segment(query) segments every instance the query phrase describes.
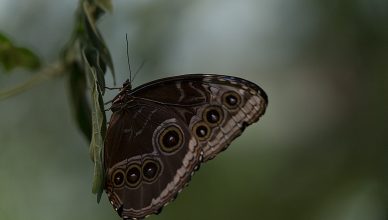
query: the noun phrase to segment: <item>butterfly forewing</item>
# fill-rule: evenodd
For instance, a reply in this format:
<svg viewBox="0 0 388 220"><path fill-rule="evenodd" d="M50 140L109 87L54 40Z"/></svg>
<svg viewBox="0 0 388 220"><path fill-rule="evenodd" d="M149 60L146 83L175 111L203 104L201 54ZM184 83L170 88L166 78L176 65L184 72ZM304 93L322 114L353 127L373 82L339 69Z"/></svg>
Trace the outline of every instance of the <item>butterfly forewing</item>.
<svg viewBox="0 0 388 220"><path fill-rule="evenodd" d="M204 159L205 161L215 157L218 153L226 148L230 142L241 134L245 127L255 122L264 114L268 101L266 93L257 85L249 81L235 77L210 74L206 75L200 74L193 74L162 79L148 83L135 89L132 93L133 97L138 97L144 99L149 99L169 107L186 120L192 135L196 136L204 153Z"/></svg>

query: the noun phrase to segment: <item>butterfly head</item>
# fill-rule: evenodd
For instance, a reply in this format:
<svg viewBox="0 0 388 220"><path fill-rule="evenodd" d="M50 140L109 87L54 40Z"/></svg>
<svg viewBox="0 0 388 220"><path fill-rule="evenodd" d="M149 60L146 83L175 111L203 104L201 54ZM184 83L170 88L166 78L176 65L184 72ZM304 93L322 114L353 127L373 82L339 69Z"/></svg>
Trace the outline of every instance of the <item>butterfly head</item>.
<svg viewBox="0 0 388 220"><path fill-rule="evenodd" d="M128 79L123 83L123 86L121 90L121 92L125 91L130 92L132 89L131 81Z"/></svg>

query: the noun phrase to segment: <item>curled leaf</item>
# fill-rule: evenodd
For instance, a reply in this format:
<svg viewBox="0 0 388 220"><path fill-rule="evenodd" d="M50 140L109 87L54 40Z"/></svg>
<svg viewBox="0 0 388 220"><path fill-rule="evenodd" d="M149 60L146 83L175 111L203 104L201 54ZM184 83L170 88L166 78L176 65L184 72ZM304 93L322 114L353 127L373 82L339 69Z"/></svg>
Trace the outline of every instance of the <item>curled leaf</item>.
<svg viewBox="0 0 388 220"><path fill-rule="evenodd" d="M85 41L82 43L84 47L92 48L96 48L98 50L100 59L101 59L100 66L103 72L105 73L107 65L111 71L115 82L115 77L113 63L110 53L101 35L96 26L96 19L99 17L101 10L100 8L85 1L82 8L81 17L83 17L84 26L85 30Z"/></svg>
<svg viewBox="0 0 388 220"><path fill-rule="evenodd" d="M113 9L112 2L111 0L95 0L97 5L104 9L106 11L112 12Z"/></svg>
<svg viewBox="0 0 388 220"><path fill-rule="evenodd" d="M111 0L81 0L77 12L76 23L71 40L66 46L64 50L63 56L68 66L72 66L72 71L70 79L70 84L72 96L72 103L75 108L78 125L90 142L89 151L91 159L94 164L94 172L92 192L97 194L97 201L100 200L104 185L103 152L104 142L106 127L106 118L104 108L103 96L105 88L105 80L104 76L108 67L110 69L114 80L114 75L113 62L109 51L96 25L97 20L107 11L112 10Z"/></svg>
<svg viewBox="0 0 388 220"><path fill-rule="evenodd" d="M91 92L91 107L92 131L92 135L89 150L90 156L94 164L94 174L93 181L92 192L97 194L97 200L100 200L103 189L104 178L103 163L103 150L104 140L106 128L106 120L103 101L102 96L102 92L98 83L98 75L97 70L94 66L90 65L89 61L85 53L83 53L83 59L85 63L85 73L87 74L88 84L90 88Z"/></svg>

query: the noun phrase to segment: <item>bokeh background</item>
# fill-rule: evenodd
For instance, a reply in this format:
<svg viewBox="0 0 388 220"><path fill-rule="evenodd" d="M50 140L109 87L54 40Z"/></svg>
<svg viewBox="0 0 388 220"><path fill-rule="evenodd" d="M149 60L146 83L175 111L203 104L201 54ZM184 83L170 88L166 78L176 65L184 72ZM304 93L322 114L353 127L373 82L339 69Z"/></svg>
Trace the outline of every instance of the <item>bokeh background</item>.
<svg viewBox="0 0 388 220"><path fill-rule="evenodd" d="M262 86L269 96L269 105L266 113L258 123L251 126L223 153L203 166L177 200L164 209L161 215L149 219L175 219L196 220L200 219L329 220L388 220L388 210L388 1L383 0L177 0L114 0L114 13L105 15L98 24L112 54L119 84L128 77L124 34L128 33L131 64L135 70L142 62L147 61L134 81L135 86L158 78L188 73L212 72L238 76L252 81ZM91 192L93 166L88 154L88 144L76 126L70 107L67 76L45 82L22 94L0 102L0 220L119 219L104 194L100 204L96 204L96 197ZM17 43L33 50L40 55L46 65L58 59L61 50L70 37L78 1L22 0L0 0L0 30ZM0 90L5 89L28 79L34 74L18 68L10 74L0 74ZM108 92L104 100L111 100L116 92ZM107 84L113 86L112 77L107 73Z"/></svg>

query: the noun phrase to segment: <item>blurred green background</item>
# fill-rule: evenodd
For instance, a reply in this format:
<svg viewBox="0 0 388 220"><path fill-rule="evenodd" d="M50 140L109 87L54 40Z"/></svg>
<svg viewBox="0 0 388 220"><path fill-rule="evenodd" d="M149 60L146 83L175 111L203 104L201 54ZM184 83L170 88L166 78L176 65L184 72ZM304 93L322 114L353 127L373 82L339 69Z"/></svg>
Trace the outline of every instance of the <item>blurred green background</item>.
<svg viewBox="0 0 388 220"><path fill-rule="evenodd" d="M131 64L135 70L145 59L145 65L135 80L135 86L158 78L188 73L212 72L238 76L256 82L269 94L269 105L266 113L258 123L253 125L223 153L203 166L177 200L164 209L162 214L149 219L181 219L190 220L207 219L384 220L388 219L388 27L388 0L238 0L115 0L113 13L105 15L98 25L112 54L119 84L128 77L124 34L128 33ZM100 204L96 204L96 197L91 192L93 166L88 154L88 144L76 126L69 101L67 76L45 82L22 94L0 102L0 220L119 219L104 194ZM0 30L16 42L33 50L48 64L56 60L61 50L70 37L78 1L20 0L0 0ZM11 74L0 74L0 88L4 89L28 79L33 73L18 68ZM114 90L103 97L108 101L115 96ZM108 73L107 86L113 86L112 79Z"/></svg>

